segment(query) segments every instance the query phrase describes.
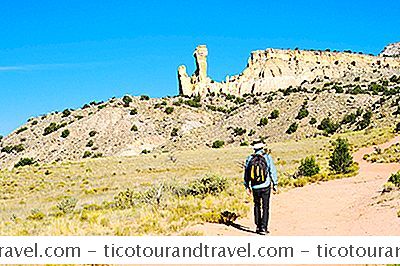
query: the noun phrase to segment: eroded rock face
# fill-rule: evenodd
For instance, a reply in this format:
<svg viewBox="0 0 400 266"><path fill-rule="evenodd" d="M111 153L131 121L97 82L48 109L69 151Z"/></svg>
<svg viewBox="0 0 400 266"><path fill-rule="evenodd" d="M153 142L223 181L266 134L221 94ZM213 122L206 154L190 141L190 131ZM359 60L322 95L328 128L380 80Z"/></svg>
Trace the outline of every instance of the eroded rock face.
<svg viewBox="0 0 400 266"><path fill-rule="evenodd" d="M181 65L178 69L179 89L181 95L204 95L211 92L238 95L249 93L267 92L299 86L310 87L319 82L351 82L355 79L365 79L372 80L400 74L400 58L381 56L366 55L342 52L318 51L292 50L272 49L258 50L251 53L247 66L241 74L232 76L227 76L225 81L221 82L214 81L207 76L207 58L208 52L205 44L197 47L194 53L197 68L194 74L189 78L186 72L186 67Z"/></svg>
<svg viewBox="0 0 400 266"><path fill-rule="evenodd" d="M380 56L393 57L400 57L400 42L396 42L398 43L393 43L386 46L382 52L381 51Z"/></svg>

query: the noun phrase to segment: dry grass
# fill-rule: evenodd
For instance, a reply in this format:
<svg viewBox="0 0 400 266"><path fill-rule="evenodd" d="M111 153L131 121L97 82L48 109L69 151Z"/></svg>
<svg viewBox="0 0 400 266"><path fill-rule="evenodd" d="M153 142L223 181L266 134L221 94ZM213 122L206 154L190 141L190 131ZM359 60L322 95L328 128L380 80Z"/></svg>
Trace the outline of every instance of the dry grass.
<svg viewBox="0 0 400 266"><path fill-rule="evenodd" d="M240 216L247 215L250 205L242 184L242 163L252 151L248 146L231 148L190 150L172 153L151 154L129 157L113 157L84 160L79 162L67 162L36 166L29 166L8 171L0 171L0 235L138 235L147 234L154 235L187 234L198 235L200 232L185 232L183 229L191 225L207 221L219 222L221 212L228 211ZM281 185L289 187L305 185L310 182L326 181L330 179L344 177L330 175L327 166L331 146L330 141L340 136L336 135L332 137L321 137L281 143L272 143L267 146L271 149L279 173ZM228 187L223 191L215 195L209 194L201 196L179 196L166 193L159 204L140 204L131 208L119 209L112 206L116 194L127 189L140 192L159 187L162 184L176 184L182 186L207 175L216 175L224 177L228 180ZM371 131L340 134L341 137L347 137L354 148L386 141L392 136L389 129L376 129ZM295 180L291 177L296 170L301 159L314 154L322 169L322 173L311 178ZM57 205L64 200L73 198L77 200L74 211L60 214Z"/></svg>

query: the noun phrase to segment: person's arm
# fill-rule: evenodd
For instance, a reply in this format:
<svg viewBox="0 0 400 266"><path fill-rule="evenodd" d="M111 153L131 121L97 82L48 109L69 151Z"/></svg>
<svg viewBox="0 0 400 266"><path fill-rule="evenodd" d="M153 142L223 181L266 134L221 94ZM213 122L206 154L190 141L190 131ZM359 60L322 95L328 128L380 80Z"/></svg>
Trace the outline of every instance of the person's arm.
<svg viewBox="0 0 400 266"><path fill-rule="evenodd" d="M251 157L249 156L246 160L244 168L244 185L246 189L249 189L249 184L250 186L249 181L250 181L248 176L247 173L247 168Z"/></svg>
<svg viewBox="0 0 400 266"><path fill-rule="evenodd" d="M278 180L278 178L277 171L272 158L269 154L268 156L268 160L269 170L273 185L274 190L277 190Z"/></svg>

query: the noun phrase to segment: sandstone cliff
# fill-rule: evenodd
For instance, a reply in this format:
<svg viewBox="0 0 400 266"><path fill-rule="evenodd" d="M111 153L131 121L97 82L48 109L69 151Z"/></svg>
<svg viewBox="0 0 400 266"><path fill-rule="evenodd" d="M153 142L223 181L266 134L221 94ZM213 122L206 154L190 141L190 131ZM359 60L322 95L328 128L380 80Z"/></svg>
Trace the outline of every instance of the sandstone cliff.
<svg viewBox="0 0 400 266"><path fill-rule="evenodd" d="M400 57L400 42L396 42L398 43L393 43L386 46L382 52L381 51L380 56L389 57Z"/></svg>
<svg viewBox="0 0 400 266"><path fill-rule="evenodd" d="M204 95L208 93L221 93L237 95L260 93L300 86L308 88L313 87L321 83L332 82L351 83L355 79L376 80L383 77L388 77L400 74L400 58L390 57L386 55L395 53L395 47L391 46L385 49L385 52L378 56L359 54L348 52L314 51L298 50L289 50L273 49L259 50L252 52L248 61L247 66L240 75L227 76L225 81L221 82L217 82L208 77L207 72L207 59L208 51L205 45L201 45L196 48L194 55L196 62L196 71L190 78L186 72L186 67L182 64L178 69L179 90L181 95Z"/></svg>

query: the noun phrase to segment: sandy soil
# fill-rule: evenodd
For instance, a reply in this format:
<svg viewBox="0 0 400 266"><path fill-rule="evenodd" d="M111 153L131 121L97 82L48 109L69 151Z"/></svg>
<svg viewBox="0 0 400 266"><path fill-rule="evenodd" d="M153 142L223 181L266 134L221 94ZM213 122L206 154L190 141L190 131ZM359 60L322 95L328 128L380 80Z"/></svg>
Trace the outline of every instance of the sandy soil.
<svg viewBox="0 0 400 266"><path fill-rule="evenodd" d="M269 229L272 235L400 235L400 219L396 216L399 208L399 201L377 204L381 196L382 187L392 172L400 170L400 163L382 164L375 164L366 162L362 158L364 154L372 152L375 147L369 147L361 149L354 153L354 159L360 166L359 174L355 177L335 180L308 185L304 187L292 189L275 195L271 195L271 204ZM192 229L203 231L207 235L254 235L253 213L248 216L236 222L241 228L216 224L209 224L199 225ZM400 135L385 144L379 145L382 149L400 141Z"/></svg>

